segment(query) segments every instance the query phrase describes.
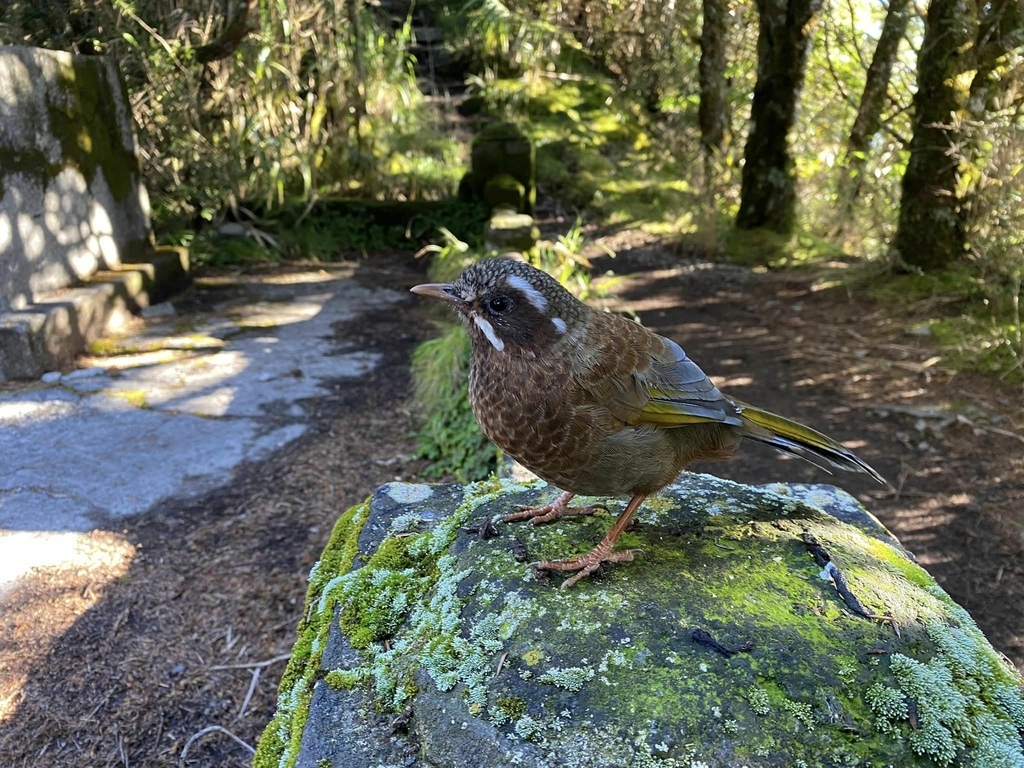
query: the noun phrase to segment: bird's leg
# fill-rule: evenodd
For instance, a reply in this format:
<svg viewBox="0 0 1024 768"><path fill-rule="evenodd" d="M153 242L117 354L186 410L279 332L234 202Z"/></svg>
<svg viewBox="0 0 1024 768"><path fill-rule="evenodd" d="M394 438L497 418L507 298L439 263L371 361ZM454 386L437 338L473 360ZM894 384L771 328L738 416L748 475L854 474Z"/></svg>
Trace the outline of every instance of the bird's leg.
<svg viewBox="0 0 1024 768"><path fill-rule="evenodd" d="M567 589L596 570L602 562L628 562L634 559L633 550L612 551L616 542L645 498L643 494L632 498L615 523L602 540L590 553L582 557L553 561L543 561L531 564L537 569L559 571L579 571L564 581L560 589Z"/></svg>
<svg viewBox="0 0 1024 768"><path fill-rule="evenodd" d="M553 501L541 507L519 506L517 512L510 513L498 518L498 522L511 522L529 519L532 524L536 525L551 522L561 517L579 515L588 515L593 513L593 507L568 507L569 503L575 494L567 491L562 493Z"/></svg>

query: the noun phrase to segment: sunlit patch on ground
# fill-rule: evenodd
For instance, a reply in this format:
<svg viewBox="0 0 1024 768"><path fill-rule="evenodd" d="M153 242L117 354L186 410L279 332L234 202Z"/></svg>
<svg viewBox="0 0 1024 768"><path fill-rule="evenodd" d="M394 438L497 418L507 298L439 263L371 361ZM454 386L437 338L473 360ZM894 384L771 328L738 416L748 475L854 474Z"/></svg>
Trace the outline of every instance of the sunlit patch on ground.
<svg viewBox="0 0 1024 768"><path fill-rule="evenodd" d="M101 599L107 586L126 574L135 556L136 548L124 536L107 531L50 533L6 531L0 533L0 634L0 723L10 717L21 701L23 687L29 672L47 657L55 641L85 613Z"/></svg>

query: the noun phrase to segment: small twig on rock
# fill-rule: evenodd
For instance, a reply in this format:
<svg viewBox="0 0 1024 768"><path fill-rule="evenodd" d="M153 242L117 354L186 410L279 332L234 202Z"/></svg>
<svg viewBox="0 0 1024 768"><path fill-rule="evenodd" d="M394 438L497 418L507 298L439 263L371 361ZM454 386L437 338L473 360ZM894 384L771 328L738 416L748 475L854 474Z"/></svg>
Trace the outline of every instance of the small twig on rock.
<svg viewBox="0 0 1024 768"><path fill-rule="evenodd" d="M514 537L511 544L511 548L513 556L516 562L523 563L530 561L529 554L526 546L519 537Z"/></svg>
<svg viewBox="0 0 1024 768"><path fill-rule="evenodd" d="M205 728L194 734L185 744L179 756L178 761L179 766L183 765L188 752L194 742L213 732L222 732L255 756L256 749L228 730L220 726L214 725Z"/></svg>
<svg viewBox="0 0 1024 768"><path fill-rule="evenodd" d="M748 641L743 643L735 649L731 649L719 642L706 630L702 628L696 628L692 630L691 637L695 642L711 649L727 658L739 653L743 653L751 651L754 647L752 643Z"/></svg>
<svg viewBox="0 0 1024 768"><path fill-rule="evenodd" d="M841 571L832 561L830 554L810 533L804 532L801 537L807 550L814 558L816 562L831 579L835 586L837 591L848 607L854 612L865 618L874 619L886 619L887 617L875 616L868 611L850 589Z"/></svg>
<svg viewBox="0 0 1024 768"><path fill-rule="evenodd" d="M504 665L509 653L507 650L501 657L496 671L494 677L496 677L500 675L503 669Z"/></svg>
<svg viewBox="0 0 1024 768"><path fill-rule="evenodd" d="M472 525L463 527L462 530L469 535L474 535L480 540L486 540L498 536L499 533L491 518L487 517Z"/></svg>
<svg viewBox="0 0 1024 768"><path fill-rule="evenodd" d="M412 706L409 705L390 723L390 731L391 735L395 735L398 732L407 730L413 711Z"/></svg>

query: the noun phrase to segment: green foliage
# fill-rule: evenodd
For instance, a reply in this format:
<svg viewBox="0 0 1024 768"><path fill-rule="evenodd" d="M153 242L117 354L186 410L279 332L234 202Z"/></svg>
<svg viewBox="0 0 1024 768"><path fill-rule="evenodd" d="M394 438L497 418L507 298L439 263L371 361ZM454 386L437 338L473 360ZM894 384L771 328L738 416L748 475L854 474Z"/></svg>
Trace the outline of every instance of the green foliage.
<svg viewBox="0 0 1024 768"><path fill-rule="evenodd" d="M469 0L447 9L447 15L441 18L451 46L463 58L470 71L485 72L489 76L514 76L537 66L538 62L557 54L563 45L570 44L571 38L552 21L549 11L542 6L535 8L520 4L498 0Z"/></svg>
<svg viewBox="0 0 1024 768"><path fill-rule="evenodd" d="M178 244L190 247L191 264L197 266L252 266L279 260L278 253L259 241L248 237L225 237L211 231L196 232L185 230L178 239Z"/></svg>
<svg viewBox="0 0 1024 768"><path fill-rule="evenodd" d="M1009 277L995 273L984 273L979 264L962 264L958 268L932 274L888 275L880 280L876 271L862 270L846 275L846 281L854 285L868 284L870 295L882 302L896 315L919 326L927 326L938 345L946 365L996 376L1012 383L1024 383L1024 344L1021 303L1024 292L1020 274Z"/></svg>
<svg viewBox="0 0 1024 768"><path fill-rule="evenodd" d="M165 237L174 244L190 247L193 265L246 266L289 259L332 262L354 254L393 249L413 251L438 238L436 233L448 231L442 222L477 246L480 242L487 211L481 204L451 200L386 203L353 200L320 202L314 205L290 205L272 212L255 221L235 227L237 234L226 236L213 229L204 229L197 233L190 229L177 230Z"/></svg>
<svg viewBox="0 0 1024 768"><path fill-rule="evenodd" d="M425 418L418 434L418 456L431 462L425 473L429 478L450 474L461 482L482 479L496 469L497 452L481 431L469 406L468 381L471 348L468 335L460 325L449 325L440 336L422 343L413 353L412 368L415 385L414 398Z"/></svg>
<svg viewBox="0 0 1024 768"><path fill-rule="evenodd" d="M559 235L554 243L543 242L534 254L528 254L528 259L532 265L548 273L557 280L580 300L586 300L594 293L589 270L592 265L588 259L583 256L585 241L581 231L582 219L578 216L575 222L565 235ZM604 246L600 246L607 255L614 257L614 252ZM606 282L598 293L608 289Z"/></svg>
<svg viewBox="0 0 1024 768"><path fill-rule="evenodd" d="M800 232L794 235L783 235L767 229L741 230L736 229L728 232L724 240L724 254L730 261L747 266L772 268L817 266L834 261L851 261L853 260L828 241L807 232Z"/></svg>
<svg viewBox="0 0 1024 768"><path fill-rule="evenodd" d="M281 250L287 257L331 260L347 252L362 252L392 249L415 250L436 239L438 231L450 229L475 244L479 244L486 214L483 206L450 198L446 200L414 203L379 203L371 201L326 201L315 206L310 213L306 207L293 206L274 216L269 223L280 231Z"/></svg>
<svg viewBox="0 0 1024 768"><path fill-rule="evenodd" d="M450 134L432 126L433 107L426 105L417 87L409 49L412 32L410 19L392 29L391 18L363 3L202 3L195 0L169 4L148 0L116 0L112 3L17 3L0 17L0 41L109 53L117 58L126 77L157 234L236 217L241 205L272 207L334 193L371 198L433 199L453 193L465 163L465 147Z"/></svg>

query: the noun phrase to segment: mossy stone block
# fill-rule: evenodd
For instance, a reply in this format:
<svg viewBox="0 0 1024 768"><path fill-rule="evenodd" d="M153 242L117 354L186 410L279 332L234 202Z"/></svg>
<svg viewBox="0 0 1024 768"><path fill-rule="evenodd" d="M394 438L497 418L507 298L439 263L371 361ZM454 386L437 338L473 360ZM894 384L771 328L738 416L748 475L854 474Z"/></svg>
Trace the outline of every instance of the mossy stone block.
<svg viewBox="0 0 1024 768"><path fill-rule="evenodd" d="M49 102L50 129L61 143L64 163L75 165L90 185L98 170L102 171L116 202L122 202L137 191L141 172L140 161L135 152L134 139L125 140L124 132L118 121L119 112L128 102L127 90L119 76L109 76L103 63L98 63L87 57L78 56L62 62L55 85L60 94Z"/></svg>
<svg viewBox="0 0 1024 768"><path fill-rule="evenodd" d="M594 547L614 520L607 513L544 526L502 525L494 537L467 532L521 504L546 503L558 492L542 483L493 480L464 487L390 484L342 518L323 557L313 570L299 637L280 690L278 711L260 743L254 767L403 764L410 754L436 768L473 765L582 768L863 766L1016 768L1024 764L1024 681L991 647L970 618L853 498L829 486L746 486L703 475L688 476L644 503L635 528L620 543L641 553L563 592L523 561L569 557ZM817 538L871 617L855 616L804 546L806 533ZM617 512L622 501L605 500Z"/></svg>
<svg viewBox="0 0 1024 768"><path fill-rule="evenodd" d="M524 185L509 174L501 174L488 180L484 187L483 198L486 205L492 210L507 208L517 211L523 210L526 202Z"/></svg>
<svg viewBox="0 0 1024 768"><path fill-rule="evenodd" d="M471 168L470 187L475 199L483 199L488 182L503 175L510 176L522 185L524 192L522 206L516 209L525 213L532 212L536 197L535 186L535 151L533 143L518 127L510 123L493 123L482 129L474 138L471 149Z"/></svg>
<svg viewBox="0 0 1024 768"><path fill-rule="evenodd" d="M533 218L527 214L517 213L509 209L499 209L492 215L485 232L485 247L490 251L504 252L509 251L525 252L534 248L540 236L539 228L535 224Z"/></svg>

